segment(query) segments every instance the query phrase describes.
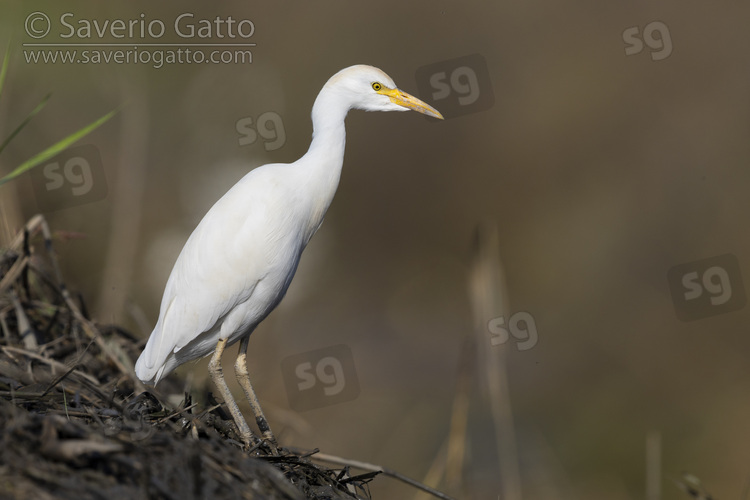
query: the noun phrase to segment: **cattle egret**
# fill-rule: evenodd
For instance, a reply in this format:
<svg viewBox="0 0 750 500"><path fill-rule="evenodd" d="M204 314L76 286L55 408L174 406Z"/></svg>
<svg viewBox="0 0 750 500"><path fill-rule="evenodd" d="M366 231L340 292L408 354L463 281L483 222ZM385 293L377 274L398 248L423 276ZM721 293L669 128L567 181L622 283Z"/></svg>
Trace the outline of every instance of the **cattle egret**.
<svg viewBox="0 0 750 500"><path fill-rule="evenodd" d="M280 303L290 284L304 249L321 224L338 186L345 148L345 117L350 109L373 111L416 111L442 120L442 115L434 108L399 89L388 75L373 66L357 65L343 69L328 80L314 102L312 110L313 136L308 152L294 163L264 165L249 172L213 205L187 240L172 270L164 291L158 321L135 367L136 375L145 383L154 385L183 363L214 353L209 364L209 373L230 411L245 445L250 447L255 438L229 390L222 374L221 359L226 347L241 341L235 364L235 374L246 395L263 437L275 453L276 443L250 382L246 362L249 336L261 321Z"/></svg>

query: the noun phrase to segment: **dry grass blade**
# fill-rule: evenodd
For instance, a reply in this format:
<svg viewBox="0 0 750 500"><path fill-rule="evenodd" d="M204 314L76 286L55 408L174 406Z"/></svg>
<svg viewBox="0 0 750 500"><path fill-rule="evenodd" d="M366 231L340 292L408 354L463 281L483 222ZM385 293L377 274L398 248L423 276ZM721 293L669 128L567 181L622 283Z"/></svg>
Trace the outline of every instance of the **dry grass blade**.
<svg viewBox="0 0 750 500"><path fill-rule="evenodd" d="M512 407L510 397L505 355L507 345L489 346L487 324L493 318L502 317L508 319L509 310L504 268L500 257L499 238L495 225L484 225L479 227L476 234L475 251L470 280L470 292L475 319L479 372L484 375L495 429L495 433L504 500L521 500L522 496L520 474Z"/></svg>
<svg viewBox="0 0 750 500"><path fill-rule="evenodd" d="M714 497L706 491L700 479L692 474L688 473L683 473L681 479L673 479L674 483L683 491L692 498L696 500L714 500Z"/></svg>
<svg viewBox="0 0 750 500"><path fill-rule="evenodd" d="M645 496L646 500L661 500L661 483L662 479L661 464L661 433L657 430L653 430L646 434L646 494Z"/></svg>
<svg viewBox="0 0 750 500"><path fill-rule="evenodd" d="M34 332L19 300L16 293L13 290L10 294L11 301L16 315L18 325L18 329L21 337L27 350L31 351L35 351L39 348Z"/></svg>
<svg viewBox="0 0 750 500"><path fill-rule="evenodd" d="M327 454L317 453L311 457L325 462L357 468L372 472L382 472L384 475L392 477L420 490L428 493L437 498L445 500L454 500L453 498L443 493L390 469L381 466L359 461L348 459Z"/></svg>
<svg viewBox="0 0 750 500"><path fill-rule="evenodd" d="M11 245L11 250L18 251L23 242L26 234L29 238L37 232L41 231L44 239L44 243L48 257L51 263L60 292L66 305L73 315L76 321L87 336L95 342L122 374L129 375L133 373L132 362L126 363L102 337L94 324L84 317L79 308L72 299L63 280L53 247L51 233L44 217L38 214L27 223L24 233L20 233L13 241ZM144 390L145 388L140 382L135 379L139 389Z"/></svg>
<svg viewBox="0 0 750 500"><path fill-rule="evenodd" d="M0 294L5 293L8 288L18 279L21 273L26 267L28 264L29 260L28 256L24 256L23 258L16 260L10 269L3 277L0 281Z"/></svg>
<svg viewBox="0 0 750 500"><path fill-rule="evenodd" d="M77 370L73 367L69 367L55 360L46 358L34 352L28 350L10 346L6 346L1 349L6 352L21 354L37 361L48 365L54 369L63 371L65 374L74 373L79 376L86 379L94 385L99 385L98 380L92 376Z"/></svg>
<svg viewBox="0 0 750 500"><path fill-rule="evenodd" d="M452 410L450 430L447 442L446 465L446 481L449 491L462 491L462 496L466 496L463 475L466 458L468 437L467 432L469 413L470 396L472 381L475 372L473 359L476 351L476 342L473 335L469 333L465 336L460 360Z"/></svg>
<svg viewBox="0 0 750 500"><path fill-rule="evenodd" d="M446 438L436 454L430 467L424 477L422 481L423 484L433 484L438 485L445 472L447 443L449 438ZM424 500L429 498L429 494L420 490L415 495L414 500Z"/></svg>
<svg viewBox="0 0 750 500"><path fill-rule="evenodd" d="M79 458L83 455L96 454L98 455L118 452L123 450L123 445L116 443L101 442L93 440L81 440L71 439L71 440L48 442L44 444L41 450L43 454L55 460L68 461L73 461Z"/></svg>

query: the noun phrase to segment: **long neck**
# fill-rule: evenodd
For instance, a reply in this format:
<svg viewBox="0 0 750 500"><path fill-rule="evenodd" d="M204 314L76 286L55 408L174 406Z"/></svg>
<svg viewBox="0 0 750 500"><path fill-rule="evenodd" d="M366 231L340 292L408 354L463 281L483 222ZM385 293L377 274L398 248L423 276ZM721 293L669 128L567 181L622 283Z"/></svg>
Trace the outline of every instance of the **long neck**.
<svg viewBox="0 0 750 500"><path fill-rule="evenodd" d="M319 94L315 101L312 111L313 130L312 141L308 151L303 158L308 158L312 159L311 168L321 169L325 172L316 172L316 176L326 172L338 176L342 167L345 145L345 129L344 120L350 107L337 99L333 92L326 86Z"/></svg>
<svg viewBox="0 0 750 500"><path fill-rule="evenodd" d="M324 87L316 99L312 109L313 135L311 144L307 152L297 163L302 170L301 174L306 182L304 189L312 195L311 220L316 229L322 220L335 194L342 170L346 138L344 121L350 106L336 97L336 93L330 91L330 87Z"/></svg>

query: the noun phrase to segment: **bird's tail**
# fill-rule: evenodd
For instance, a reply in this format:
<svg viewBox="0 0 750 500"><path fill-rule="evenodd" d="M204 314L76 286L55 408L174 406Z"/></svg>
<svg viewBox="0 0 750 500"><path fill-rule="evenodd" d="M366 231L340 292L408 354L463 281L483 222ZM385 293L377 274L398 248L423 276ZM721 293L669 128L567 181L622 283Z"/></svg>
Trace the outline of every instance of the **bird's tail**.
<svg viewBox="0 0 750 500"><path fill-rule="evenodd" d="M137 361L135 367L136 376L144 383L152 386L157 384L161 378L167 375L164 372L166 359L157 359L164 356L159 356L159 350L155 344L162 338L162 328L161 321L159 321L152 332L144 349Z"/></svg>

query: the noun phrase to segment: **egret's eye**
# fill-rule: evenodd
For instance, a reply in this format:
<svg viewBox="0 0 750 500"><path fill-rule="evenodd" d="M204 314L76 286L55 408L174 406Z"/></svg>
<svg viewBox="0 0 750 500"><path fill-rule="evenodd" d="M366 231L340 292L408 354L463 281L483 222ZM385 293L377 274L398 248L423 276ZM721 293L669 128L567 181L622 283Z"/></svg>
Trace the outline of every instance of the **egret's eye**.
<svg viewBox="0 0 750 500"><path fill-rule="evenodd" d="M373 82L372 85L373 90L378 91L380 91L382 87L382 84L378 82Z"/></svg>

